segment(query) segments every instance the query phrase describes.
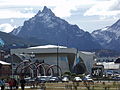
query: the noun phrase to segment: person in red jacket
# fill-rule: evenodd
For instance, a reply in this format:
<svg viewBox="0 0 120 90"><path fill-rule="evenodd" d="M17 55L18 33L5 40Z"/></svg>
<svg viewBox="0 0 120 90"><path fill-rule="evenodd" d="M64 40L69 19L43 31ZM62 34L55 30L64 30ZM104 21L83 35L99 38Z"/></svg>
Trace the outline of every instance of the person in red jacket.
<svg viewBox="0 0 120 90"><path fill-rule="evenodd" d="M10 89L11 90L12 90L14 85L14 81L11 77L10 80L8 82Z"/></svg>

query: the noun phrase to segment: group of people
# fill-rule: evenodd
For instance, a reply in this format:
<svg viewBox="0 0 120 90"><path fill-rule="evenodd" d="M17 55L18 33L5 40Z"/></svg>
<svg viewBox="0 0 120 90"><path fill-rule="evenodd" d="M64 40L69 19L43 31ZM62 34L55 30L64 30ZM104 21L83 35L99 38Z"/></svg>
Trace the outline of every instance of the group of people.
<svg viewBox="0 0 120 90"><path fill-rule="evenodd" d="M7 81L7 82L9 86L9 89L12 90L17 90L19 88L19 84L20 82L21 88L21 90L24 90L26 81L25 80L23 77L19 82L16 80L17 79L11 78ZM0 90L5 90L5 84L6 86L5 81L4 79L0 79L0 85L1 89Z"/></svg>

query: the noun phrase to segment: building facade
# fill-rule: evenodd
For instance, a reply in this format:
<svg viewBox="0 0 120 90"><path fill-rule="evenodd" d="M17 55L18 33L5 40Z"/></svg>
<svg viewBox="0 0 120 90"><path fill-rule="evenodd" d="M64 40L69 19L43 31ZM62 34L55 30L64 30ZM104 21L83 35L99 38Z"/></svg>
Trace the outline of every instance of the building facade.
<svg viewBox="0 0 120 90"><path fill-rule="evenodd" d="M96 64L99 65L103 65L104 67L104 73L107 74L120 74L120 64L119 63L115 63L115 62L117 58L118 57L99 57L97 58L96 59Z"/></svg>
<svg viewBox="0 0 120 90"><path fill-rule="evenodd" d="M94 53L86 52L78 51L77 49L73 48L69 48L62 46L48 45L44 45L46 46L40 46L27 48L21 49L11 49L11 54L15 54L16 55L22 59L24 60L25 58L27 59L34 58L32 59L34 62L35 58L40 61L44 61L46 63L54 65L58 65L62 70L63 74L65 72L74 72L79 74L89 72L87 73L91 73L91 68L93 67L95 54Z"/></svg>
<svg viewBox="0 0 120 90"><path fill-rule="evenodd" d="M7 63L3 61L0 61L0 77L6 77L10 76L12 72L11 65L10 63Z"/></svg>

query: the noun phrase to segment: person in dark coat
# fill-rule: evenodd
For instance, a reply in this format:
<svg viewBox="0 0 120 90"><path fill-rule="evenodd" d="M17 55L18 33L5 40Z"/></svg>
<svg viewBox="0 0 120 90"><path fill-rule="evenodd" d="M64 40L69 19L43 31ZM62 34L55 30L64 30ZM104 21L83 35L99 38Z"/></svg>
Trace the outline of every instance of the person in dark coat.
<svg viewBox="0 0 120 90"><path fill-rule="evenodd" d="M14 83L14 88L15 86L16 90L18 89L18 83L16 79L13 79Z"/></svg>
<svg viewBox="0 0 120 90"><path fill-rule="evenodd" d="M25 80L23 77L20 81L21 87L22 90L24 90L26 81Z"/></svg>
<svg viewBox="0 0 120 90"><path fill-rule="evenodd" d="M5 90L5 83L4 79L1 79L0 82L1 90Z"/></svg>

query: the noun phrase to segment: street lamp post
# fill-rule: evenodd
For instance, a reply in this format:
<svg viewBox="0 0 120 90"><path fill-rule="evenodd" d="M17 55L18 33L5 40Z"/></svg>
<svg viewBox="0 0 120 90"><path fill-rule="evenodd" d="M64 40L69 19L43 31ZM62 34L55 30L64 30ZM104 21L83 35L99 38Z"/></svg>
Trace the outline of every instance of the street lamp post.
<svg viewBox="0 0 120 90"><path fill-rule="evenodd" d="M13 53L11 56L11 62L12 74L12 78L13 76Z"/></svg>
<svg viewBox="0 0 120 90"><path fill-rule="evenodd" d="M59 48L57 44L57 76L59 76L59 68L58 70L59 62L58 51Z"/></svg>
<svg viewBox="0 0 120 90"><path fill-rule="evenodd" d="M15 68L14 55L16 54L10 54L11 63L11 67L12 71L11 70L12 76L13 79L14 75Z"/></svg>

